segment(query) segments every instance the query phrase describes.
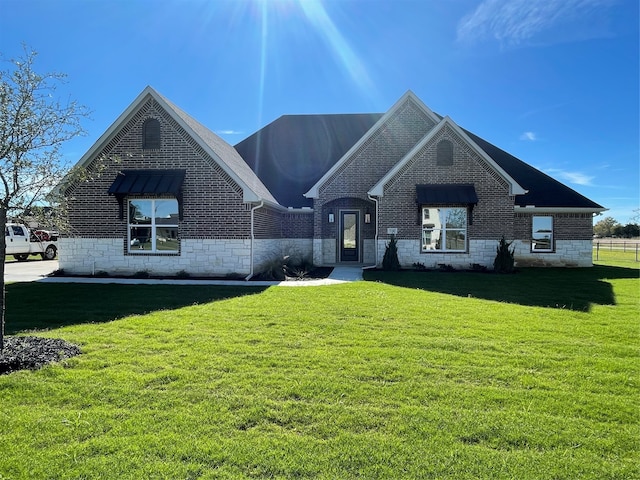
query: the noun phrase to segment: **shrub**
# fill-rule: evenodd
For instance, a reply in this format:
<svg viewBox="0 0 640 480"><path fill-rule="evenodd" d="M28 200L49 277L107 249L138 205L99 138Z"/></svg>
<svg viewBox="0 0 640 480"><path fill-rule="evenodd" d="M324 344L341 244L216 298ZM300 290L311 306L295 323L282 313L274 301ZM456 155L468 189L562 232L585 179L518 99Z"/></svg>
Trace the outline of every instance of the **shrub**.
<svg viewBox="0 0 640 480"><path fill-rule="evenodd" d="M288 257L277 256L273 257L262 264L260 271L257 276L262 280L271 281L281 281L285 279L285 268Z"/></svg>
<svg viewBox="0 0 640 480"><path fill-rule="evenodd" d="M497 273L513 273L515 270L514 263L515 265L514 253L515 248L510 249L512 242L507 242L503 235L497 247L497 253L494 262L494 271Z"/></svg>
<svg viewBox="0 0 640 480"><path fill-rule="evenodd" d="M423 263L419 262L415 262L412 266L413 266L414 270L419 271L424 271L427 269L425 265Z"/></svg>
<svg viewBox="0 0 640 480"><path fill-rule="evenodd" d="M260 280L273 281L281 281L285 280L287 276L301 279L306 277L313 268L313 262L308 256L304 256L294 245L288 245L283 247L282 251L274 252L271 257L262 264L258 272L255 276Z"/></svg>
<svg viewBox="0 0 640 480"><path fill-rule="evenodd" d="M185 270L182 270L176 273L176 278L181 279L186 279L190 277L190 273Z"/></svg>
<svg viewBox="0 0 640 480"><path fill-rule="evenodd" d="M383 259L382 266L383 270L390 271L397 271L401 269L398 257L397 250L397 241L393 235L386 247L385 253Z"/></svg>
<svg viewBox="0 0 640 480"><path fill-rule="evenodd" d="M132 276L132 278L141 279L145 279L150 277L150 275L148 271L146 270L136 271Z"/></svg>

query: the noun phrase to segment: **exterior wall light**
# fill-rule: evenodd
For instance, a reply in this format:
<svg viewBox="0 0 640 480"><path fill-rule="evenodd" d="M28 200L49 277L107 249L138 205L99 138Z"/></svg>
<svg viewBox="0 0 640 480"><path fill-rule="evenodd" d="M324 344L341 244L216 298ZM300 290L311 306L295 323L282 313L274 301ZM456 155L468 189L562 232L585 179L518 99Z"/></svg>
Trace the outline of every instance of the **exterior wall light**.
<svg viewBox="0 0 640 480"><path fill-rule="evenodd" d="M368 209L365 212L364 216L364 220L365 224L370 224L371 222L371 215Z"/></svg>
<svg viewBox="0 0 640 480"><path fill-rule="evenodd" d="M328 214L328 222L330 223L334 223L335 219L334 214L332 210L330 210Z"/></svg>

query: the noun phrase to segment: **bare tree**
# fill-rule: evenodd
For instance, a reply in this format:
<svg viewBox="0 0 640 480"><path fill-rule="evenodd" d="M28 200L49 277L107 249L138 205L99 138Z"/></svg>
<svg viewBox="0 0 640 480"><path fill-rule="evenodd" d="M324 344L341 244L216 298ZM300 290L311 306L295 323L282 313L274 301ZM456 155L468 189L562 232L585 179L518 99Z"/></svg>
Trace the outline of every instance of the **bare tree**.
<svg viewBox="0 0 640 480"><path fill-rule="evenodd" d="M37 74L33 68L37 53L24 47L24 56L8 61L8 70L0 70L0 228L5 229L9 215L18 216L30 208L43 202L45 197L69 170L70 166L61 160L60 148L64 142L85 133L80 122L89 115L88 110L73 100L61 100L56 95L56 89L66 78L65 74L55 73ZM0 264L0 353L4 348L5 303L4 262L6 255L5 236L0 236L0 254L3 260Z"/></svg>

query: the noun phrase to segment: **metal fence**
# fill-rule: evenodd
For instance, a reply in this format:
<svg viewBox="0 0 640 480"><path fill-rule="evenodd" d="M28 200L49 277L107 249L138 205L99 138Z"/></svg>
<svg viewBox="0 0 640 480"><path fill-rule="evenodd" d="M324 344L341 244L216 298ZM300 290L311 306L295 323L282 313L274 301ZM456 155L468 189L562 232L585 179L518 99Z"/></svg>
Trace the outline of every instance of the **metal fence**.
<svg viewBox="0 0 640 480"><path fill-rule="evenodd" d="M639 260L640 242L636 240L627 240L629 241L612 239L610 240L599 240L593 242L593 248L595 251L595 257L597 261L599 258L599 253L601 249L609 251L622 251L623 253L630 252L635 252L635 261L638 262Z"/></svg>

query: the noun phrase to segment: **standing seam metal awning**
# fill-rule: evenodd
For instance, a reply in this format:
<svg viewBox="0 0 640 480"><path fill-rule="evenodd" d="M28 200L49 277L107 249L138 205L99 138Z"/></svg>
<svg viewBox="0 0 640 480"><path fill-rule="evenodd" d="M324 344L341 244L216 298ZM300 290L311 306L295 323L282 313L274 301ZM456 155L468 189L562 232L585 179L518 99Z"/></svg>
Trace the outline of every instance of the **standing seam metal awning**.
<svg viewBox="0 0 640 480"><path fill-rule="evenodd" d="M479 201L474 186L469 184L424 184L416 186L417 203L421 205L434 205L441 204L476 205Z"/></svg>
<svg viewBox="0 0 640 480"><path fill-rule="evenodd" d="M423 184L421 185L416 185L416 193L418 209L418 224L421 224L422 220L421 208L425 205L463 205L467 206L469 213L469 225L473 225L473 206L478 203L478 198L474 186L470 184Z"/></svg>
<svg viewBox="0 0 640 480"><path fill-rule="evenodd" d="M185 176L186 170L182 169L176 169L174 170L121 170L107 192L111 195L154 194L171 194L176 196L180 193Z"/></svg>
<svg viewBox="0 0 640 480"><path fill-rule="evenodd" d="M186 172L186 169L177 169L157 170L150 169L146 170L123 170L119 172L116 178L108 190L108 194L116 196L120 206L120 219L123 219L124 213L124 197L130 195L164 195L169 194L174 196L178 201L180 219L182 219L182 186Z"/></svg>

